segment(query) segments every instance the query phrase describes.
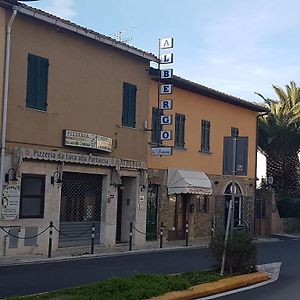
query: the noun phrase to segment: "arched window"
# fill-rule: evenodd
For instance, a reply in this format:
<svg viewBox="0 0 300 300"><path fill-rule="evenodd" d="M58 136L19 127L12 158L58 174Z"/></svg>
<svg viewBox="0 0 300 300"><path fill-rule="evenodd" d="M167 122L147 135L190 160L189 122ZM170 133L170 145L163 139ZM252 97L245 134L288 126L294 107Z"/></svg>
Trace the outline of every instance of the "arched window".
<svg viewBox="0 0 300 300"><path fill-rule="evenodd" d="M232 182L229 184L228 185L225 190L225 193L223 194L227 195L231 195L232 193ZM242 193L240 186L236 183L235 184L235 194L237 195L241 195Z"/></svg>

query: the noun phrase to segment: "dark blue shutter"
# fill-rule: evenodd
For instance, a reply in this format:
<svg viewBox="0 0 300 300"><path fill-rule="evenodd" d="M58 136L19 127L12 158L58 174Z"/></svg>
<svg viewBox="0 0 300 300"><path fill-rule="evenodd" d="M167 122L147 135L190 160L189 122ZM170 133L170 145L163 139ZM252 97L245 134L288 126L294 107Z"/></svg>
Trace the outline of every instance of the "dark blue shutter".
<svg viewBox="0 0 300 300"><path fill-rule="evenodd" d="M124 126L131 127L135 128L136 122L136 93L137 89L135 85L124 82L123 85L123 102L122 121L122 125Z"/></svg>
<svg viewBox="0 0 300 300"><path fill-rule="evenodd" d="M45 111L47 110L47 105L48 83L48 73L49 63L48 59L31 54L28 54L27 80L26 106L28 107Z"/></svg>
<svg viewBox="0 0 300 300"><path fill-rule="evenodd" d="M236 174L238 175L245 176L247 175L248 153L248 137L238 137L236 151ZM223 162L223 175L232 175L233 170L233 138L231 137L224 137L224 141Z"/></svg>
<svg viewBox="0 0 300 300"><path fill-rule="evenodd" d="M175 146L177 147L184 148L185 144L185 116L181 114L176 114L175 117Z"/></svg>

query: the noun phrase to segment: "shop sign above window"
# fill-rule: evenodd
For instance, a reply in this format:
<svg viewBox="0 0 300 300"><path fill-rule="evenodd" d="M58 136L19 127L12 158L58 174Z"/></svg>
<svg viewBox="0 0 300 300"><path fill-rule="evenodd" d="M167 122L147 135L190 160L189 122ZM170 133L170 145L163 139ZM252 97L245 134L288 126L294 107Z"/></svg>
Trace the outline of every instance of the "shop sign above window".
<svg viewBox="0 0 300 300"><path fill-rule="evenodd" d="M87 148L99 150L107 152L111 152L112 150L112 139L110 138L95 134L82 132L71 130L63 130L63 145L66 146L70 146L83 148Z"/></svg>

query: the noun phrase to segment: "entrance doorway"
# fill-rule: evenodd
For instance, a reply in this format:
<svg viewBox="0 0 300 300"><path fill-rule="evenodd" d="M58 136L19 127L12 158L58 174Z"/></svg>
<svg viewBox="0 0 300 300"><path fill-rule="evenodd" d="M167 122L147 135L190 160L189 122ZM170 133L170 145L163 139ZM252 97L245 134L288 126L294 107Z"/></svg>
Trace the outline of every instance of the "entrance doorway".
<svg viewBox="0 0 300 300"><path fill-rule="evenodd" d="M60 220L59 247L75 246L82 245L90 245L92 225L94 223L96 228L95 235L95 243L100 243L100 231L101 209L102 183L102 175L88 174L68 172L63 172L63 181L61 195Z"/></svg>
<svg viewBox="0 0 300 300"><path fill-rule="evenodd" d="M157 215L158 195L158 185L149 185L148 188L147 207L146 228L146 240L156 240L157 238Z"/></svg>
<svg viewBox="0 0 300 300"><path fill-rule="evenodd" d="M183 240L185 237L185 225L188 219L188 212L187 208L188 206L189 198L188 194L180 194L178 195L173 195L169 197L169 202L168 225L168 240Z"/></svg>
<svg viewBox="0 0 300 300"><path fill-rule="evenodd" d="M242 225L243 213L243 199L242 192L240 187L236 182L235 186L235 190L234 205L233 209L234 227L241 225ZM230 183L226 188L224 195L225 204L224 217L224 225L226 229L230 202L232 197L232 183Z"/></svg>
<svg viewBox="0 0 300 300"><path fill-rule="evenodd" d="M118 191L117 208L117 212L116 229L116 243L121 243L121 238L122 220L122 203L123 195L122 188L118 187Z"/></svg>
<svg viewBox="0 0 300 300"><path fill-rule="evenodd" d="M129 242L130 226L130 222L134 222L136 217L136 193L137 181L136 177L122 177L122 184L118 188L118 193L116 209L116 220L115 218L116 226L116 236L115 236L117 244Z"/></svg>

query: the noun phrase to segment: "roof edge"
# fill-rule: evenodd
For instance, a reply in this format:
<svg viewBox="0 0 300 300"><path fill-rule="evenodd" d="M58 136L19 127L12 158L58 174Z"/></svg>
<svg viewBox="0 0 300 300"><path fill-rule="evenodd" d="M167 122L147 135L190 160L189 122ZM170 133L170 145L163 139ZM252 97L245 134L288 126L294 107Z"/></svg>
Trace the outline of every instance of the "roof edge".
<svg viewBox="0 0 300 300"><path fill-rule="evenodd" d="M118 41L94 31L88 29L76 24L61 18L55 16L45 12L45 13L41 10L29 7L24 4L17 3L16 5L12 5L12 9L13 9L24 15L26 15L52 25L58 26L69 31L76 33L80 35L97 41L116 48L129 53L140 57L150 61L158 62L159 59L152 53L145 52L127 44L122 42Z"/></svg>
<svg viewBox="0 0 300 300"><path fill-rule="evenodd" d="M268 108L258 104L222 92L188 80L175 75L167 81L177 87L205 96L234 105L257 112L269 112ZM158 69L150 68L149 72L151 76L156 81L159 75Z"/></svg>

